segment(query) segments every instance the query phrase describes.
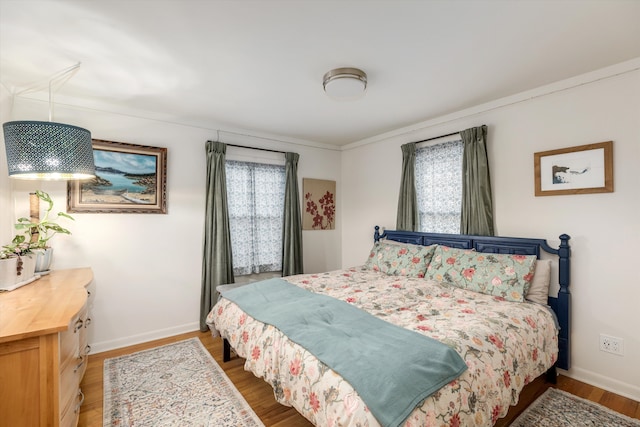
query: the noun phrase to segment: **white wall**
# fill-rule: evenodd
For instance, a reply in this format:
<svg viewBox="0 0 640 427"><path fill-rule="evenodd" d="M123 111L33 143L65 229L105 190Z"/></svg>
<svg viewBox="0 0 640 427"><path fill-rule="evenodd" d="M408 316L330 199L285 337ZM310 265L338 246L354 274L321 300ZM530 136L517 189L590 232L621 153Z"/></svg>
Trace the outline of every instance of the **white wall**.
<svg viewBox="0 0 640 427"><path fill-rule="evenodd" d="M92 138L168 148L167 194L168 214L106 214L74 213L75 222L64 222L73 233L69 236L57 236L51 241L55 249L54 269L90 266L95 274L95 299L92 311L93 325L90 340L94 353L152 339L198 329L201 280L205 181L205 141L218 138L215 130L190 127L129 116L66 107L58 104L54 120L84 127L92 131ZM224 142L257 146L300 153L298 169L301 193L302 177L310 177L336 180L340 192L340 152L333 147L314 146L222 133L219 138ZM316 272L339 268L341 259L340 244L340 217L338 213L336 230L331 232L304 232L304 264L306 272ZM52 194L58 210L66 211L66 184L61 182L35 182L11 180L13 202L16 216L28 216L28 192L40 188ZM36 119L47 116L47 104L37 101L17 99L12 112L13 119ZM6 193L3 189L3 212Z"/></svg>
<svg viewBox="0 0 640 427"><path fill-rule="evenodd" d="M10 191L10 185L8 175L8 171L6 159L6 153L3 145L0 151L0 246L7 244L12 238L15 232L13 228L13 215ZM11 120L10 112L11 110L11 100L10 95L5 86L0 84L0 123L4 123Z"/></svg>
<svg viewBox="0 0 640 427"><path fill-rule="evenodd" d="M620 65L431 121L380 138L350 145L343 153L343 233L342 242L343 266L361 264L372 244L372 231L375 224L394 229L401 168L401 144L484 124L488 125L488 141L497 235L545 238L556 247L559 243L558 236L563 233L571 235L572 259L572 367L568 375L640 401L640 271L637 267L637 247L640 240L640 177L640 59ZM610 140L614 141L614 170L615 192L602 194L534 197L533 153L536 152ZM624 357L599 351L599 333L624 338Z"/></svg>

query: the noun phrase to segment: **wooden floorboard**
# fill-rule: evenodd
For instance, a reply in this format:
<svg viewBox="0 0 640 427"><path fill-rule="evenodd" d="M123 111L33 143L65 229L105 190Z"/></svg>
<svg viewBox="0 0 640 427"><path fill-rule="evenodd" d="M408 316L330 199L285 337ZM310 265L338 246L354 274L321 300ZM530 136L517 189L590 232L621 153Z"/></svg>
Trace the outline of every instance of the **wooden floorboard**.
<svg viewBox="0 0 640 427"><path fill-rule="evenodd" d="M85 398L79 418L79 427L95 427L102 426L103 410L103 368L105 359L115 357L193 337L198 337L263 422L268 427L308 427L313 425L292 408L284 406L275 401L271 386L244 369L244 360L237 357L227 363L222 362L222 340L211 337L210 333L193 332L111 351L90 355L86 372L81 385ZM595 402L628 416L640 419L640 403L632 400L564 376L559 376L556 388ZM518 406L512 407L506 417L498 421L497 427L506 427L532 402L550 386L542 376L526 387L521 394Z"/></svg>

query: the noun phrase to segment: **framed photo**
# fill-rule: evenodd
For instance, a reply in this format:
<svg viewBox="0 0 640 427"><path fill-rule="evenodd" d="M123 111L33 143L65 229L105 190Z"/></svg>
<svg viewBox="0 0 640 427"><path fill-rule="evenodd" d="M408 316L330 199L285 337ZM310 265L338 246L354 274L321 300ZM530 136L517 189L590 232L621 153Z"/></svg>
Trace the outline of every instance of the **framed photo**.
<svg viewBox="0 0 640 427"><path fill-rule="evenodd" d="M166 213L166 168L167 148L162 148L92 139L94 160L96 168L96 178L83 181L69 181L67 185L67 211L75 213Z"/></svg>
<svg viewBox="0 0 640 427"><path fill-rule="evenodd" d="M331 230L335 229L335 203L336 181L303 178L304 207L303 216L303 230Z"/></svg>
<svg viewBox="0 0 640 427"><path fill-rule="evenodd" d="M613 141L604 142L534 153L535 187L535 196L565 195L613 192L614 187L613 172Z"/></svg>

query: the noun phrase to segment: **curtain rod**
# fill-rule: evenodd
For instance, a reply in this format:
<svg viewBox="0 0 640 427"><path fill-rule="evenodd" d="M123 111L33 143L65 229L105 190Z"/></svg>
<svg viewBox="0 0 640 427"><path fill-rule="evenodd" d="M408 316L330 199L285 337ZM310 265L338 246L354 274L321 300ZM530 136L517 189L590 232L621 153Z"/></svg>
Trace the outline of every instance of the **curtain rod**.
<svg viewBox="0 0 640 427"><path fill-rule="evenodd" d="M233 147L249 149L257 150L262 151L271 152L275 153L286 154L286 152L282 151L264 148L258 147L253 147L240 145L227 143L224 143L225 145Z"/></svg>
<svg viewBox="0 0 640 427"><path fill-rule="evenodd" d="M424 142L426 142L442 138L459 134L462 131L457 131L459 132L455 132L444 135L434 137L418 141L415 142L416 144Z"/></svg>

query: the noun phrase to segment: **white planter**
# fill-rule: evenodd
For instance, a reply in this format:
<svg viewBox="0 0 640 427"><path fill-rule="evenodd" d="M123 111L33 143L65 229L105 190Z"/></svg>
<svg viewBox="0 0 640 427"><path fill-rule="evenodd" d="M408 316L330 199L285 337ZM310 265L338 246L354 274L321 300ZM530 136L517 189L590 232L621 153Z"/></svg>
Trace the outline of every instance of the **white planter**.
<svg viewBox="0 0 640 427"><path fill-rule="evenodd" d="M53 248L48 248L44 249L36 249L32 251L36 254L35 267L35 272L37 273L48 272L50 268L52 260L53 254Z"/></svg>
<svg viewBox="0 0 640 427"><path fill-rule="evenodd" d="M35 272L36 256L32 254L21 257L22 263L22 268L19 275L17 270L18 262L18 258L4 259L0 260L0 290L9 291L31 282L36 279Z"/></svg>

